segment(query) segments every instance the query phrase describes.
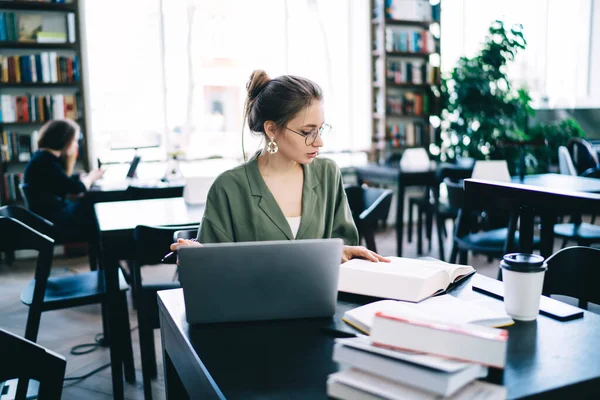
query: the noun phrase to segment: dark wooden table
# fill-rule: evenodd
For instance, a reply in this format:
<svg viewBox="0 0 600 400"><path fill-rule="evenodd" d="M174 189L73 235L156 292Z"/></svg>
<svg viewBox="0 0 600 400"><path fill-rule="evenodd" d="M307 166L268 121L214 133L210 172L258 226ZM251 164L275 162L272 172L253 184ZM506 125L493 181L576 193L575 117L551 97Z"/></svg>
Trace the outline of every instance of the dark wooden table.
<svg viewBox="0 0 600 400"><path fill-rule="evenodd" d="M569 192L577 192L600 193L600 179L558 174L539 174L535 175L526 175L523 180L517 177L512 180L513 183L528 185L543 188L554 189Z"/></svg>
<svg viewBox="0 0 600 400"><path fill-rule="evenodd" d="M326 381L329 374L338 371L339 367L332 359L332 351L335 337L350 337L354 330L340 320L344 312L367 302L369 298L340 294L336 313L333 318L253 323L238 323L191 326L187 324L182 288L158 293L164 359L166 392L169 399L201 398L206 399L326 399ZM508 328L509 336L506 366L502 375L497 369L487 379L507 386L509 398L533 397L576 398L583 395L600 397L600 348L597 343L600 332L600 316L584 311L584 318L563 323L540 315L536 321L516 324ZM472 283L481 286L492 279L476 274L467 282L454 289L451 294L461 297L481 296L490 299L482 294L472 291Z"/></svg>
<svg viewBox="0 0 600 400"><path fill-rule="evenodd" d="M553 227L559 215L580 214L595 214L600 210L600 191L600 180L596 179L568 176L551 174L544 176L532 177L528 184L493 182L483 180L471 179L464 180L465 198L465 209L497 208L507 210L520 216L519 239L519 247L521 252L532 253L533 247L534 218L537 214L541 219L540 239L541 243L540 252L542 256L548 257L553 253L554 235ZM584 188L587 192L577 191Z"/></svg>
<svg viewBox="0 0 600 400"><path fill-rule="evenodd" d="M134 249L133 232L136 226L141 224L154 226L167 225L193 224L201 221L204 211L204 206L188 206L182 198L169 198L167 199L141 200L96 203L94 206L101 234L101 249L100 264L105 272L106 288L108 296L109 333L120 330L111 328L118 326L118 321L126 311L121 309L118 302L118 278L119 260L134 259ZM113 380L113 396L117 399L123 399L123 377L122 362L124 355L124 341L111 336L110 345L111 364ZM166 254L170 249L165 249Z"/></svg>

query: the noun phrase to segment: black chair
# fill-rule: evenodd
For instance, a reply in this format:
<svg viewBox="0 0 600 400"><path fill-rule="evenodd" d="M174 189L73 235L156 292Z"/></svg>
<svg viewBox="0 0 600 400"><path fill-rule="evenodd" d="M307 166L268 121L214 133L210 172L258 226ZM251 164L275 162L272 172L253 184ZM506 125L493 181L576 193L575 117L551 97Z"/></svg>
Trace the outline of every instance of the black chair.
<svg viewBox="0 0 600 400"><path fill-rule="evenodd" d="M578 175L582 175L589 170L600 169L600 162L598 158L598 155L591 143L584 139L577 137L575 137L568 140L567 147Z"/></svg>
<svg viewBox="0 0 600 400"><path fill-rule="evenodd" d="M440 260L445 260L444 238L447 234L445 227L445 221L450 220L455 221L458 215L458 209L450 206L447 201L441 201L440 194L440 187L446 177L453 181L457 181L471 177L474 163L463 164L441 164L436 172L436 184L432 187L426 189L427 197L426 201L423 201L418 198L411 199L409 209L409 228L408 235L410 240L412 225L412 206L417 205L417 254L422 255L422 241L423 215L425 220L426 235L429 242L429 251L431 251L432 245L432 223L435 218Z"/></svg>
<svg viewBox="0 0 600 400"><path fill-rule="evenodd" d="M28 184L22 183L19 186L19 190L24 201L26 208L33 213L38 213L38 212L43 204L45 208L49 204L56 204L58 208L63 203L60 198L49 193L38 192L31 190ZM91 239L87 242L88 250L88 258L91 270L96 270L98 265L98 256L99 252L98 245L99 241ZM55 230L50 233L50 235L55 241L55 245L66 245L78 243L82 243L80 239L63 237L60 232Z"/></svg>
<svg viewBox="0 0 600 400"><path fill-rule="evenodd" d="M129 186L126 192L126 198L130 200L159 199L157 198L171 198L182 197L184 188L183 186L164 187L153 187Z"/></svg>
<svg viewBox="0 0 600 400"><path fill-rule="evenodd" d="M101 304L103 321L104 336L106 340L110 340L107 328L106 302L107 298L105 288L103 271L98 270L89 272L62 276L50 277L50 271L52 266L54 241L47 233L53 226L37 215L17 206L5 206L0 208L0 230L3 234L3 238L0 242L0 251L34 250L38 252L37 262L34 279L30 281L21 294L21 302L30 307L26 325L25 338L36 342L38 334L42 312L93 304ZM129 382L135 381L135 376L126 293L128 286L119 270L120 296L120 307L124 310L122 319L117 327L111 327L111 335L115 334L115 340L126 340L125 348L126 352L123 356L126 377ZM122 379L120 376L112 379Z"/></svg>
<svg viewBox="0 0 600 400"><path fill-rule="evenodd" d="M548 269L545 275L543 293L547 295L555 294L573 297L579 300L578 304L580 308L587 309L588 302L592 302L596 304L600 304L600 292L597 287L600 277L600 249L585 247L569 247L560 250L547 259Z"/></svg>
<svg viewBox="0 0 600 400"><path fill-rule="evenodd" d="M198 229L188 229L186 230L181 230L174 232L173 237L173 242L176 242L178 238L179 239L191 240L196 239L198 233Z"/></svg>
<svg viewBox="0 0 600 400"><path fill-rule="evenodd" d="M151 380L157 377L157 369L153 331L160 327L156 291L180 288L179 281L162 282L149 284L143 282L141 269L145 266L161 264L161 260L165 254L169 252L169 247L173 240L174 232L192 228L197 233L198 225L174 226L163 226L159 227L139 225L134 230L135 253L136 255L133 264L132 274L134 291L136 299L143 379L145 399L152 399Z"/></svg>
<svg viewBox="0 0 600 400"><path fill-rule="evenodd" d="M376 252L375 233L378 221L386 218L389 212L393 191L388 189L384 189L365 187L354 185L344 187L353 218L358 230L359 236L359 244L364 237L368 250Z"/></svg>
<svg viewBox="0 0 600 400"><path fill-rule="evenodd" d="M20 400L26 398L28 383L30 379L38 381L40 386L36 397L41 400L61 399L66 365L65 357L48 350L37 344L0 328L0 383L18 378L18 387L15 399ZM0 398L3 395L0 390Z"/></svg>
<svg viewBox="0 0 600 400"><path fill-rule="evenodd" d="M487 210L464 210L464 192L462 182L454 182L447 178L444 181L448 191L448 201L450 206L458 210L457 220L454 233L453 244L450 259L450 263L456 263L458 256L458 263L466 265L468 261L468 253L469 251L486 255L490 258L501 258L506 254L514 250L514 244L519 242L519 232L516 231L516 215L506 215L505 218L501 215L495 215L496 219L508 219L508 227L492 229L481 231L481 218L482 212ZM534 238L534 247L539 248L540 241L539 238ZM513 236L512 240L508 240L511 233Z"/></svg>

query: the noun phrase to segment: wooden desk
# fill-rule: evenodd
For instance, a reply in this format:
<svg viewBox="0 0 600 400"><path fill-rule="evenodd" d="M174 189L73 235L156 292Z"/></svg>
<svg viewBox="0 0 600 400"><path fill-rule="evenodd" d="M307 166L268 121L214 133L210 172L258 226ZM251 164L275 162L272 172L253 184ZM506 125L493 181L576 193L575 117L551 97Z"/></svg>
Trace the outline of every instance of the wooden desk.
<svg viewBox="0 0 600 400"><path fill-rule="evenodd" d="M559 174L539 174L535 175L528 175L522 180L517 177L512 180L513 183L528 185L570 192L600 193L600 179L590 178Z"/></svg>
<svg viewBox="0 0 600 400"><path fill-rule="evenodd" d="M158 292L167 397L171 399L199 398L206 399L315 399L326 398L326 383L327 375L338 370L338 364L332 361L333 336L348 336L352 330L340 320L344 312L367 302L361 296L339 295L337 312L333 318L289 321L193 326L187 325L182 289ZM509 398L549 395L557 397L600 394L600 347L596 345L600 332L600 317L584 310L584 318L563 323L540 315L536 322L516 324L509 328L507 363L503 376L503 383L508 389ZM487 297L471 290L472 281L480 283L490 279L480 275L476 275L451 292L458 297L479 296ZM488 379L496 382L500 374L493 374Z"/></svg>
<svg viewBox="0 0 600 400"><path fill-rule="evenodd" d="M589 190L598 190L597 184L600 180L596 179L568 176L561 182L562 175L549 174L538 179L534 177L531 182L545 182L543 186L509 183L495 182L473 179L468 179L464 181L465 197L465 209L473 208L477 209L490 208L509 210L520 215L520 251L529 253L533 252L533 227L535 215L541 215L541 244L540 251L541 255L547 258L553 253L554 234L553 228L558 215L579 214L594 214L600 210L600 194L577 191L572 191L574 187ZM556 184L551 183L556 179Z"/></svg>
<svg viewBox="0 0 600 400"><path fill-rule="evenodd" d="M94 206L101 234L101 245L100 264L105 272L106 287L108 300L109 334L113 331L119 320L126 311L118 308L118 278L119 260L128 259L133 259L135 250L133 238L133 232L136 226L141 224L157 226L164 225L178 225L199 223L204 213L204 206L188 206L182 198L170 198L166 199L141 200L99 203ZM113 396L117 399L123 399L123 378L122 363L124 351L122 340L110 340L110 351L113 382ZM166 254L170 249L165 249Z"/></svg>

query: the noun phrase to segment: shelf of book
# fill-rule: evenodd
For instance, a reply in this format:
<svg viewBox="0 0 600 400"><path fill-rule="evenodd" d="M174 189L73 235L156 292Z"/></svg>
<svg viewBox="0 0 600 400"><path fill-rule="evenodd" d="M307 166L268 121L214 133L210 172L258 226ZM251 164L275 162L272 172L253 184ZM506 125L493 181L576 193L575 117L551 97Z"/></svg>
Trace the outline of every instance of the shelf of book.
<svg viewBox="0 0 600 400"><path fill-rule="evenodd" d="M34 49L44 50L63 49L67 49L77 51L79 47L73 43L46 43L30 42L8 41L0 41L0 49L16 49L23 50L25 49L29 50Z"/></svg>
<svg viewBox="0 0 600 400"><path fill-rule="evenodd" d="M23 10L46 11L57 11L72 12L76 10L76 5L73 3L54 3L42 1L12 1L0 0L0 10Z"/></svg>
<svg viewBox="0 0 600 400"><path fill-rule="evenodd" d="M384 162L390 153L400 152L407 148L418 147L428 147L437 134L429 122L430 116L438 114L439 104L439 90L435 89L441 82L439 69L440 37L431 26L440 22L440 4L433 5L427 0L371 0L371 54L373 127L371 161Z"/></svg>
<svg viewBox="0 0 600 400"><path fill-rule="evenodd" d="M19 88L25 88L29 89L34 88L69 88L78 89L82 86L77 82L73 83L62 83L60 82L56 83L24 82L26 83L20 82L22 83L0 83L0 89Z"/></svg>
<svg viewBox="0 0 600 400"><path fill-rule="evenodd" d="M3 119L0 124L0 206L18 200L18 186L25 165L35 150L35 132L51 118L71 118L81 126L81 142L85 147L87 128L83 112L85 108L85 97L82 74L81 57L81 32L79 8L81 2L74 0L64 3L49 1L0 0L0 47L1 60L6 63L0 65L0 74L4 68L8 71L0 75L0 103ZM88 168L87 149L82 148L80 162L84 170ZM46 26L53 26L53 31L41 30ZM57 23L64 24L64 31Z"/></svg>

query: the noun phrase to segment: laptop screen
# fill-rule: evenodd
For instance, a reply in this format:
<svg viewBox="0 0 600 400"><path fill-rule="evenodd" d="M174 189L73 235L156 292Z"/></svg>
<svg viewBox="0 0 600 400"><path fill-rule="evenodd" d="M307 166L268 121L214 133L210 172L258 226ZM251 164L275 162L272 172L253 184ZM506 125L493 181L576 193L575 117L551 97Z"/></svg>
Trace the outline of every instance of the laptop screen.
<svg viewBox="0 0 600 400"><path fill-rule="evenodd" d="M136 173L136 170L140 161L141 157L136 155L131 162L130 167L127 173L127 178L134 178Z"/></svg>

